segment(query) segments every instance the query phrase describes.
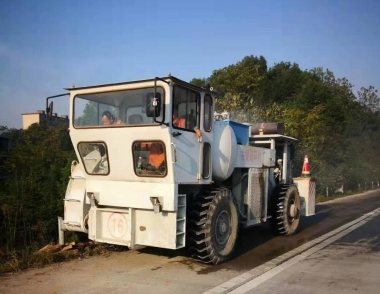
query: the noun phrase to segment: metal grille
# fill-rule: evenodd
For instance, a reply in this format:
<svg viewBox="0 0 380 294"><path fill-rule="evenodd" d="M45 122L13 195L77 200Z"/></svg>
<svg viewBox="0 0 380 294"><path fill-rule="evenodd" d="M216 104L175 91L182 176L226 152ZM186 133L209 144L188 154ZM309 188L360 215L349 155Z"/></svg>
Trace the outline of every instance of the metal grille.
<svg viewBox="0 0 380 294"><path fill-rule="evenodd" d="M267 204L268 192L268 169L251 168L249 171L248 194L247 205L248 205L248 209L247 226L266 221Z"/></svg>

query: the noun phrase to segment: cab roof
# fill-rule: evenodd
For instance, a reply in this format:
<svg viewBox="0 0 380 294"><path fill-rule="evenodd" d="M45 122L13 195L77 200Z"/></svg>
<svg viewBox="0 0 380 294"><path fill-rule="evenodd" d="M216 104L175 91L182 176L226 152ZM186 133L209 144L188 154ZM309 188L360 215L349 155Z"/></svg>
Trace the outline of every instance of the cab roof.
<svg viewBox="0 0 380 294"><path fill-rule="evenodd" d="M65 90L70 91L85 89L96 88L111 86L123 85L148 82L153 82L156 80L162 80L167 82L171 82L197 91L200 92L204 92L209 93L215 95L217 95L217 93L208 89L203 88L196 86L172 76L168 76L166 77L160 77L162 78L157 77L152 79L140 80L124 82L97 85L81 87L76 87L64 88Z"/></svg>

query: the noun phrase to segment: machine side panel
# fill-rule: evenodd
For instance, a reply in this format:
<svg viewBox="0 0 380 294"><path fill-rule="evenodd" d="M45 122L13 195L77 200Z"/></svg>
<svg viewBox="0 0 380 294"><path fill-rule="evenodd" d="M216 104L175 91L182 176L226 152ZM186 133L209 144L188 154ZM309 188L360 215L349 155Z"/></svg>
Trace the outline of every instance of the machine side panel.
<svg viewBox="0 0 380 294"><path fill-rule="evenodd" d="M135 229L136 227L136 244L140 245L144 245L158 247L163 248L176 249L176 225L177 225L175 212L168 212L156 214L152 211L144 210L136 210L135 218L136 220Z"/></svg>
<svg viewBox="0 0 380 294"><path fill-rule="evenodd" d="M169 212L155 213L150 210L135 210L134 225L135 238L134 243L138 245L144 245L172 249L177 249L185 247L186 241L186 195L181 193L178 197L178 204L176 212Z"/></svg>
<svg viewBox="0 0 380 294"><path fill-rule="evenodd" d="M236 167L243 168L252 168L271 167L275 167L275 150L257 147L250 146L238 145L237 148L238 153L237 158Z"/></svg>

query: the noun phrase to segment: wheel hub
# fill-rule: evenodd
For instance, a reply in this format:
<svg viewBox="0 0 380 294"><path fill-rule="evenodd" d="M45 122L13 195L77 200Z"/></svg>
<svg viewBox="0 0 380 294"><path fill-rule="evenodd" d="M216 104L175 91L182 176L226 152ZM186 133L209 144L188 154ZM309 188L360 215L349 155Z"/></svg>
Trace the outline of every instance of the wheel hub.
<svg viewBox="0 0 380 294"><path fill-rule="evenodd" d="M223 223L220 227L220 233L225 233L227 229L227 226L225 222L223 222Z"/></svg>
<svg viewBox="0 0 380 294"><path fill-rule="evenodd" d="M294 216L295 218L298 212L297 206L293 203L290 207L290 216L294 218Z"/></svg>
<svg viewBox="0 0 380 294"><path fill-rule="evenodd" d="M218 216L216 220L215 232L216 240L220 245L224 245L228 240L231 232L230 219L229 215L227 211L222 211Z"/></svg>

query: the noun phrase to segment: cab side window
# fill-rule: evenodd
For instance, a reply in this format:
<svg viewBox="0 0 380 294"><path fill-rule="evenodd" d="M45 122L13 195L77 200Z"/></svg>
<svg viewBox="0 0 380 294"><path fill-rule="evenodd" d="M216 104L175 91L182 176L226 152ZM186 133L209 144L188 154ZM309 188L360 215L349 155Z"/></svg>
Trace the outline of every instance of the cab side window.
<svg viewBox="0 0 380 294"><path fill-rule="evenodd" d="M212 97L208 94L204 96L204 130L208 132L211 131L212 126L213 114L212 110L213 108L213 101Z"/></svg>
<svg viewBox="0 0 380 294"><path fill-rule="evenodd" d="M173 104L172 115L173 113L172 122L172 126L175 128L181 129L189 131L193 131L197 128L199 128L199 108L200 94L197 92L176 85L174 88L173 100Z"/></svg>

